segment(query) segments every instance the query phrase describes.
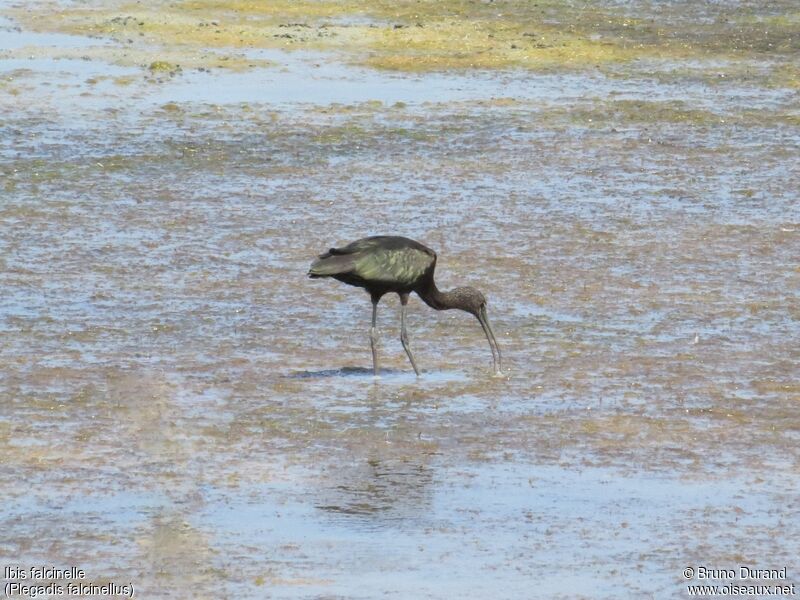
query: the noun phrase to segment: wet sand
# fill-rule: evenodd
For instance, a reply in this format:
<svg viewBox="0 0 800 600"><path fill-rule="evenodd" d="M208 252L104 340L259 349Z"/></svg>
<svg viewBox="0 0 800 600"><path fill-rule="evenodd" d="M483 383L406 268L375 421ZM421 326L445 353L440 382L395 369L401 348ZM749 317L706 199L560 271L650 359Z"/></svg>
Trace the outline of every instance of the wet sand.
<svg viewBox="0 0 800 600"><path fill-rule="evenodd" d="M374 70L322 50L235 49L253 68L167 71L99 59L92 48L121 42L29 30L10 18L0 24L0 123L0 382L1 564L83 567L90 581L132 583L143 598L685 598L687 566L787 568L789 583L800 582L800 370L799 90L773 70L786 56L755 51L728 61L645 57L586 70L444 70L427 73ZM304 277L311 258L330 246L379 232L406 235L437 249L440 288L469 284L483 290L505 359L504 378L492 378L490 351L477 321L465 314L435 313L414 296L409 308L409 334L424 376L415 378L399 342L399 302L387 297L379 310L384 374L373 380L368 338L370 299L359 289Z"/></svg>

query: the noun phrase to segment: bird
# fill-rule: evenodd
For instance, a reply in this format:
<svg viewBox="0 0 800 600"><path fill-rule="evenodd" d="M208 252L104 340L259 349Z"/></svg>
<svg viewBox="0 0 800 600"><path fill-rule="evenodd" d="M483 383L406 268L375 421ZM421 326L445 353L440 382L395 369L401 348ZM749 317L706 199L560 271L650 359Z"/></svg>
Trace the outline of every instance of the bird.
<svg viewBox="0 0 800 600"><path fill-rule="evenodd" d="M339 248L331 248L311 263L308 273L309 278L321 278L330 277L350 285L363 288L370 294L372 305L372 320L369 335L375 377L379 375L377 316L378 303L385 294L398 293L401 305L401 342L416 375L421 375L410 346L406 325L406 309L411 291L415 292L427 305L436 310L458 309L474 315L481 325L491 348L494 374L499 376L502 372L502 359L499 347L488 319L486 297L477 289L470 287L458 287L450 291L443 292L438 289L433 278L438 256L434 251L421 243L405 237L383 235L362 238Z"/></svg>

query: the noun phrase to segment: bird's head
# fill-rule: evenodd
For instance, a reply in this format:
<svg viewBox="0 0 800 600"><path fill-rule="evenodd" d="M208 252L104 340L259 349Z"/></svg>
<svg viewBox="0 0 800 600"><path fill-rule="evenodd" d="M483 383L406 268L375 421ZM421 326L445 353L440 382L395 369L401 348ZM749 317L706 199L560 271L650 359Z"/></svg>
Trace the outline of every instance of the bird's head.
<svg viewBox="0 0 800 600"><path fill-rule="evenodd" d="M500 350L488 319L487 308L487 302L485 297L479 290L469 287L456 288L451 293L457 301L459 308L472 314L477 318L481 325L487 338L492 352L494 373L498 376L502 374L502 360Z"/></svg>
<svg viewBox="0 0 800 600"><path fill-rule="evenodd" d="M485 296L477 289L470 287L460 287L448 292L457 308L470 313L480 318L481 309L485 310L486 302Z"/></svg>

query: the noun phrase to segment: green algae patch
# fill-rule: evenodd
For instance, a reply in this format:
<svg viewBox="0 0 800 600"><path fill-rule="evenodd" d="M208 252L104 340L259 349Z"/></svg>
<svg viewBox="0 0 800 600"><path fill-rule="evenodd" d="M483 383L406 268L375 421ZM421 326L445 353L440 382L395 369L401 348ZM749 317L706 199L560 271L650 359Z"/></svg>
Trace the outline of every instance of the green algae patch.
<svg viewBox="0 0 800 600"><path fill-rule="evenodd" d="M119 47L98 45L84 48L52 47L27 47L3 52L2 57L6 59L43 59L99 61L123 67L135 67L141 70L144 76L150 79L179 74L188 70L201 70L205 71L220 69L238 72L257 67L265 68L272 66L274 62L264 59L247 57L239 53L227 52L223 50L193 49L189 53L186 49L139 46L133 47ZM111 78L116 85L126 86L142 79L140 75L125 75Z"/></svg>
<svg viewBox="0 0 800 600"><path fill-rule="evenodd" d="M761 14L752 6L749 13L736 16L725 7L702 7L686 12L666 12L652 6L642 6L633 14L611 4L579 6L565 0L475 2L468 0L385 1L345 0L254 2L224 2L217 0L192 0L175 3L94 3L66 6L41 2L41 10L12 9L7 12L34 31L56 31L113 39L131 50L156 47L188 57L203 49L281 48L341 52L348 62L388 70L425 72L430 71L521 68L539 71L593 68L651 58L674 60L731 57L742 58L754 53L796 53L800 23L796 12ZM229 68L257 66L245 60L218 66Z"/></svg>
<svg viewBox="0 0 800 600"><path fill-rule="evenodd" d="M154 73L164 72L168 73L180 71L180 65L175 65L165 61L152 61L148 67L148 70Z"/></svg>
<svg viewBox="0 0 800 600"><path fill-rule="evenodd" d="M379 68L406 71L430 71L456 69L500 69L512 67L540 70L593 67L610 62L628 61L639 57L645 52L643 48L627 48L615 41L593 40L579 32L563 30L559 27L536 21L530 23L508 22L501 20L447 20L423 22L407 27L377 30L373 35L372 52L364 61L368 65Z"/></svg>
<svg viewBox="0 0 800 600"><path fill-rule="evenodd" d="M694 125L706 125L724 122L724 117L712 111L692 108L683 101L654 101L632 100L620 100L605 103L594 109L589 110L577 109L570 112L571 119L575 122L583 124L597 124L620 123L633 124L662 122L667 123L684 123Z"/></svg>

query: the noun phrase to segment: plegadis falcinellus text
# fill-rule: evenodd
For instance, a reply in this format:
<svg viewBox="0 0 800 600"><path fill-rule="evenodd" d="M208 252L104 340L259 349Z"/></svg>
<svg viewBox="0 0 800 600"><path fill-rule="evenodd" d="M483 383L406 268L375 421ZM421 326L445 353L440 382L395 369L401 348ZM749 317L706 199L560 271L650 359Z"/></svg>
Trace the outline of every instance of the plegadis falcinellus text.
<svg viewBox="0 0 800 600"><path fill-rule="evenodd" d="M340 248L333 248L318 257L311 265L308 273L311 278L332 277L347 284L364 288L370 295L373 306L370 336L374 374L378 376L377 333L377 306L382 296L388 293L398 293L401 303L401 342L416 374L420 373L410 347L406 327L406 309L410 293L415 291L425 303L436 310L459 309L474 315L481 324L491 349L495 374L501 374L501 357L499 348L488 320L485 296L479 291L470 287L459 287L447 292L439 291L434 281L434 273L437 257L434 251L420 243L404 237L394 236L374 236L358 240Z"/></svg>

